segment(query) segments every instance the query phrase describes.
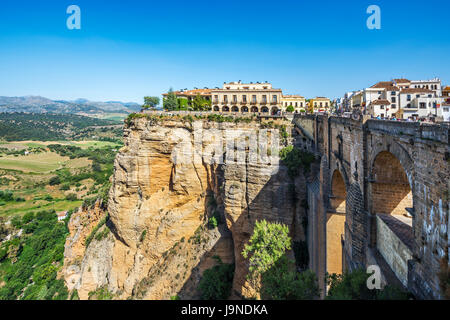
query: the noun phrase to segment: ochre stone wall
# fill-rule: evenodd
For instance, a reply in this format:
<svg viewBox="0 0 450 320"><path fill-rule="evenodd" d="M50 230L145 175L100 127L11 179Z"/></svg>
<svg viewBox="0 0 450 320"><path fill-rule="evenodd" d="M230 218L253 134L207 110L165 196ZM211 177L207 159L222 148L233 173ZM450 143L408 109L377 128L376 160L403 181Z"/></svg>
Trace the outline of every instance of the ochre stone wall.
<svg viewBox="0 0 450 320"><path fill-rule="evenodd" d="M341 237L344 233L345 225L345 214L333 213L327 213L326 231L326 235L327 239L326 243L327 257L327 272L331 274L331 273L342 274L342 252Z"/></svg>

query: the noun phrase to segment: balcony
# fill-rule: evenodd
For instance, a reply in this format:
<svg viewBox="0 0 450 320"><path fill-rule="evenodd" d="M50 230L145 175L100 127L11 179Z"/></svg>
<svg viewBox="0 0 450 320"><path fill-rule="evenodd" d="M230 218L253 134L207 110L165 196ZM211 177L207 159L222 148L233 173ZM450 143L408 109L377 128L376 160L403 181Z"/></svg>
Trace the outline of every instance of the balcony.
<svg viewBox="0 0 450 320"><path fill-rule="evenodd" d="M255 105L257 104L257 101L256 100L252 100L250 103L250 104Z"/></svg>
<svg viewBox="0 0 450 320"><path fill-rule="evenodd" d="M273 100L269 103L273 105L275 105L279 103L275 100L276 101Z"/></svg>
<svg viewBox="0 0 450 320"><path fill-rule="evenodd" d="M249 103L245 100L243 100L239 103L244 105L247 104Z"/></svg>

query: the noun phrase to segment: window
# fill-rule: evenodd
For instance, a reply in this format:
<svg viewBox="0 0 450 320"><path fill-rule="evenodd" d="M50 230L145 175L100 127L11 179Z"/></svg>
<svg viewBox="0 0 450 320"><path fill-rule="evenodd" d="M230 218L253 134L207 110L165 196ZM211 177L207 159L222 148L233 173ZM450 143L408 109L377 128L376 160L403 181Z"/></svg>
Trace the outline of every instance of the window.
<svg viewBox="0 0 450 320"><path fill-rule="evenodd" d="M296 101L295 103L295 107L298 107L298 103Z"/></svg>
<svg viewBox="0 0 450 320"><path fill-rule="evenodd" d="M408 94L407 97L407 101L411 101L411 95Z"/></svg>
<svg viewBox="0 0 450 320"><path fill-rule="evenodd" d="M426 103L422 102L420 102L419 107L422 109L426 109Z"/></svg>
<svg viewBox="0 0 450 320"><path fill-rule="evenodd" d="M384 109L384 105L382 105L381 104L380 109Z"/></svg>
<svg viewBox="0 0 450 320"><path fill-rule="evenodd" d="M267 103L267 96L265 95L262 96L262 101L263 103Z"/></svg>
<svg viewBox="0 0 450 320"><path fill-rule="evenodd" d="M394 103L396 102L396 97L391 97L391 102Z"/></svg>
<svg viewBox="0 0 450 320"><path fill-rule="evenodd" d="M255 103L256 103L257 97L256 99L256 95L252 95L252 102Z"/></svg>
<svg viewBox="0 0 450 320"><path fill-rule="evenodd" d="M392 91L391 94L393 96L396 94L395 91Z"/></svg>
<svg viewBox="0 0 450 320"><path fill-rule="evenodd" d="M392 109L396 109L396 104L393 104L391 105Z"/></svg>
<svg viewBox="0 0 450 320"><path fill-rule="evenodd" d="M246 95L243 95L242 98L242 102L246 103L247 102Z"/></svg>
<svg viewBox="0 0 450 320"><path fill-rule="evenodd" d="M407 108L411 108L411 104L409 102L407 105Z"/></svg>
<svg viewBox="0 0 450 320"><path fill-rule="evenodd" d="M237 103L237 95L233 95L233 103Z"/></svg>
<svg viewBox="0 0 450 320"><path fill-rule="evenodd" d="M420 94L418 94L417 93L416 98L420 98Z"/></svg>
<svg viewBox="0 0 450 320"><path fill-rule="evenodd" d="M215 95L214 98L214 103L218 103L218 95Z"/></svg>
<svg viewBox="0 0 450 320"><path fill-rule="evenodd" d="M228 101L228 96L226 95L224 95L224 103L227 103Z"/></svg>
<svg viewBox="0 0 450 320"><path fill-rule="evenodd" d="M272 102L277 102L277 95L273 95L272 98Z"/></svg>

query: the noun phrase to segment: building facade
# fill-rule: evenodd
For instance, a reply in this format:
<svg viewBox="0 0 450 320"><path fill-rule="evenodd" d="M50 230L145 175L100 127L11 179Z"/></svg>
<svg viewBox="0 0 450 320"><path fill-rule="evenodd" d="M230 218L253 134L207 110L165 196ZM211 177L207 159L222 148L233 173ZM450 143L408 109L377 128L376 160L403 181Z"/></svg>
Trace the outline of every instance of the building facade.
<svg viewBox="0 0 450 320"><path fill-rule="evenodd" d="M406 79L396 79L389 81L381 81L370 87L354 93L348 98L348 103L353 109L358 108L362 111L375 117L388 118L394 117L406 119L411 118L438 117L442 118L442 92L441 81L437 78L430 80L421 80L413 81Z"/></svg>
<svg viewBox="0 0 450 320"><path fill-rule="evenodd" d="M325 97L317 97L313 99L310 99L309 104L313 109L314 113L321 113L325 112L329 113L330 111L331 103L330 99L329 99Z"/></svg>
<svg viewBox="0 0 450 320"><path fill-rule="evenodd" d="M282 110L285 111L290 106L294 107L294 112L298 113L301 112L303 113L306 112L306 100L303 96L297 95L283 95L281 100L282 104Z"/></svg>
<svg viewBox="0 0 450 320"><path fill-rule="evenodd" d="M234 82L224 83L222 89L214 89L211 91L212 103L212 111L221 112L238 112L245 113L249 112L258 113L269 113L274 115L282 110L282 90L273 88L271 84L267 82L261 83L249 83L247 84L239 82Z"/></svg>

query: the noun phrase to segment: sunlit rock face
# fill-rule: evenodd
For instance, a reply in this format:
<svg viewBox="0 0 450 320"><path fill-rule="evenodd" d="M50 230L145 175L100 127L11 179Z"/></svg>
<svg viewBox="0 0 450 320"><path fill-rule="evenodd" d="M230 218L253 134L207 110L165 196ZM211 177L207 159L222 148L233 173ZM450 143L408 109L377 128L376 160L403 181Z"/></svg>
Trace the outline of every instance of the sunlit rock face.
<svg viewBox="0 0 450 320"><path fill-rule="evenodd" d="M70 235L66 243L64 276L70 290L77 290L81 299L88 299L89 293L99 288L106 288L118 298L155 299L167 299L178 294L182 298L199 298L197 284L204 270L213 266L215 262L214 256L220 256L224 263L235 263L235 273L231 298L253 297L257 294L246 280L248 266L241 253L252 232L256 221L263 219L285 223L290 227L294 238L304 238L303 231L298 221L304 213L298 204L300 199L304 199L304 179L302 174L295 180L289 176L287 168L278 162L278 148L279 138L275 129L264 129L259 122L239 123L218 123L205 120L187 121L172 119L159 119L137 118L125 127L124 136L125 145L117 155L107 209L110 219L107 225L112 231L108 236L98 241L94 239L86 250L83 239L88 235L99 220L99 209L80 211L72 216L70 227ZM223 223L217 228L208 228L207 220L215 213L222 217ZM86 219L95 214L96 218Z"/></svg>

